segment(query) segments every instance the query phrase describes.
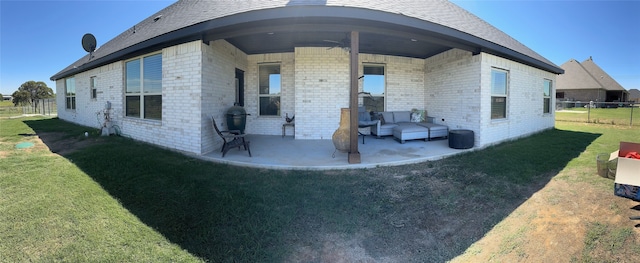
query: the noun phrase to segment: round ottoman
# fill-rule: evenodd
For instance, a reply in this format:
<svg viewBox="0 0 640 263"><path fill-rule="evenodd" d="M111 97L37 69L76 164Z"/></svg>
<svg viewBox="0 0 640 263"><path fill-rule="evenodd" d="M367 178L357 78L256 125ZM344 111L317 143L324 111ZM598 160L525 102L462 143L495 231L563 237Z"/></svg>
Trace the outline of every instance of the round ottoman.
<svg viewBox="0 0 640 263"><path fill-rule="evenodd" d="M474 132L471 130L465 130L459 129L457 130L451 130L450 129L448 138L449 142L449 146L450 148L459 149L468 149L473 147L474 145Z"/></svg>

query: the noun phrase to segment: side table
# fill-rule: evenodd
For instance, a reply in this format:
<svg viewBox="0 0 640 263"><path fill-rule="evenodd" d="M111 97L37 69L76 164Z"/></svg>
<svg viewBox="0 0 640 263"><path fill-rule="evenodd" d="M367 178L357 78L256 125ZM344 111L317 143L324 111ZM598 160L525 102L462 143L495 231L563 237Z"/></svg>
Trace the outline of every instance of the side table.
<svg viewBox="0 0 640 263"><path fill-rule="evenodd" d="M449 145L450 148L459 149L468 149L473 147L474 145L474 132L471 130L467 130L460 129L456 130L450 130L448 135Z"/></svg>
<svg viewBox="0 0 640 263"><path fill-rule="evenodd" d="M287 126L291 126L293 129L293 134L295 137L295 123L291 122L292 123L284 123L282 126L282 138L283 136L283 139L286 134L286 128Z"/></svg>

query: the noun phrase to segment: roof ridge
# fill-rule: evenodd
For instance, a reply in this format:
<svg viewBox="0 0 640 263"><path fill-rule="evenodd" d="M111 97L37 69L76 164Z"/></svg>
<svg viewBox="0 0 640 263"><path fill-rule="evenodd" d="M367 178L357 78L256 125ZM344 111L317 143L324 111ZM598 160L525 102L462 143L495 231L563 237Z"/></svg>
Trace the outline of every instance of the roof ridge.
<svg viewBox="0 0 640 263"><path fill-rule="evenodd" d="M601 75L599 80L594 76L598 82L602 85L605 90L627 90L621 85L603 69L593 61L593 59L590 55L589 59L585 60L583 63L587 63L586 67L588 72L592 74L599 74Z"/></svg>
<svg viewBox="0 0 640 263"><path fill-rule="evenodd" d="M576 61L580 66L590 77L596 81L600 87L601 88L606 90L606 89L602 83L594 76L593 76L592 72L585 67L583 66L585 65L581 64L589 60L586 60L581 63L576 60ZM591 56L590 58L588 58L591 59L592 62Z"/></svg>

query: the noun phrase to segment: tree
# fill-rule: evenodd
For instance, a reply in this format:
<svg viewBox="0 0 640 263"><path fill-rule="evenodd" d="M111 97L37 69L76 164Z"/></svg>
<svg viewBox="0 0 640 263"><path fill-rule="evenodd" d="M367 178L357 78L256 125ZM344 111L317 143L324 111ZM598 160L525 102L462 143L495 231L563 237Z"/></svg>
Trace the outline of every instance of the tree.
<svg viewBox="0 0 640 263"><path fill-rule="evenodd" d="M46 85L46 83L39 81L27 81L20 86L17 91L12 94L14 106L22 105L23 106L31 104L36 110L40 99L50 98L54 97L53 90Z"/></svg>

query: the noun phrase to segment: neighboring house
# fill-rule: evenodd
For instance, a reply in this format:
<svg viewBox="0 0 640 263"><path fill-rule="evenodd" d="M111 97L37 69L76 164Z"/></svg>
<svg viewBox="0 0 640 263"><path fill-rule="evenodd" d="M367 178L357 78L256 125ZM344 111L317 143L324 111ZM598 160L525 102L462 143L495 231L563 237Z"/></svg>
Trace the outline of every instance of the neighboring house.
<svg viewBox="0 0 640 263"><path fill-rule="evenodd" d="M365 76L360 82L360 91L371 93L377 104L368 111L426 109L436 122L452 129L469 129L475 131L475 147L481 147L531 134L554 127L554 90L557 74L564 73L561 68L476 16L447 1L367 1L335 0L325 1L266 1L180 1L154 14L108 42L50 78L56 82L59 118L92 127L102 126L95 116L110 102L110 117L121 133L135 139L190 153L203 154L219 149L222 140L213 132L209 117L214 116L218 123L224 124L226 110L236 103L243 105L248 114L246 134L280 135L285 114L295 115L295 139L330 139L339 125L340 109L350 107L350 37L353 31L359 43L357 70L359 76ZM357 102L364 104L367 99L360 97Z"/></svg>
<svg viewBox="0 0 640 263"><path fill-rule="evenodd" d="M557 101L608 102L626 102L628 99L628 93L624 88L596 64L591 57L581 63L572 59L560 66L565 70L564 74L557 77L556 94Z"/></svg>
<svg viewBox="0 0 640 263"><path fill-rule="evenodd" d="M3 95L2 98L3 99L1 100L10 101L14 98L10 95Z"/></svg>
<svg viewBox="0 0 640 263"><path fill-rule="evenodd" d="M629 95L629 100L627 101L631 102L640 103L640 90L636 89L632 89L628 91Z"/></svg>

